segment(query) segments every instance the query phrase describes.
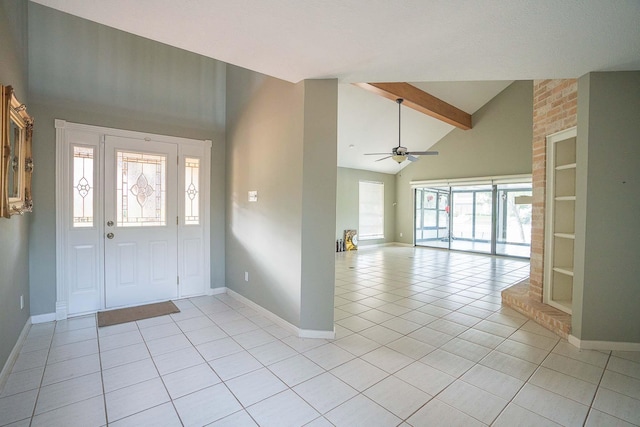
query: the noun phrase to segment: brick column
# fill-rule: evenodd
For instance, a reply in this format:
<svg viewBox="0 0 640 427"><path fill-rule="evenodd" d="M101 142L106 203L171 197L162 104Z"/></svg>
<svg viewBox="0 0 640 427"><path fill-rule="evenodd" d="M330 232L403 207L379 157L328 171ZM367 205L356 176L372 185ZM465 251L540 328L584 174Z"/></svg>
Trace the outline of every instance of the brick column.
<svg viewBox="0 0 640 427"><path fill-rule="evenodd" d="M533 193L531 252L529 298L542 303L543 292L545 200L546 178L546 136L577 125L577 79L558 79L554 80L534 80L533 91L533 153L532 177Z"/></svg>

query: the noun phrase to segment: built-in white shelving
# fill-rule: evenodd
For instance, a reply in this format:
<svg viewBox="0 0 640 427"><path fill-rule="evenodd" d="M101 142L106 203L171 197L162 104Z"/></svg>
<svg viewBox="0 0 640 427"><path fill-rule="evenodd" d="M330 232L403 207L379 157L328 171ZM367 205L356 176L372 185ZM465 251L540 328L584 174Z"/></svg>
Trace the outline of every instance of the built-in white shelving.
<svg viewBox="0 0 640 427"><path fill-rule="evenodd" d="M570 314L572 310L574 267L576 180L576 130L573 128L547 137L547 189L545 252L545 267L544 302Z"/></svg>

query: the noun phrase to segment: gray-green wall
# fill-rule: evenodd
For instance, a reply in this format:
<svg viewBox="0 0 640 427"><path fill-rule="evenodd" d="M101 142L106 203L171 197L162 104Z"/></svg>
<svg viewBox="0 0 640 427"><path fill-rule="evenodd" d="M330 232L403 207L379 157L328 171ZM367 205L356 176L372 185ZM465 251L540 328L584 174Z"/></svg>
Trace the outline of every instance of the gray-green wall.
<svg viewBox="0 0 640 427"><path fill-rule="evenodd" d="M337 120L337 81L305 81L294 84L230 65L227 70L227 184L226 283L228 287L296 326L313 330L332 330L334 271L332 236L335 225L335 196ZM258 202L248 202L248 191L258 191ZM315 295L317 307L311 309L309 305ZM306 313L300 316L303 305ZM245 282L245 271L250 277Z"/></svg>
<svg viewBox="0 0 640 427"><path fill-rule="evenodd" d="M13 216L9 219L0 218L0 372L4 366L18 338L30 315L29 296L29 274L28 261L29 221L31 214ZM0 5L0 84L12 86L20 102L28 103L26 65L27 38L26 4L19 0L1 0ZM20 310L20 295L24 296L25 308Z"/></svg>
<svg viewBox="0 0 640 427"><path fill-rule="evenodd" d="M413 193L410 185L411 181L507 175L530 174L532 169L532 148L533 86L531 81L516 81L472 115L473 128L467 131L455 129L429 149L439 151L439 156L424 156L418 161L404 168L397 176L396 242L413 244Z"/></svg>
<svg viewBox="0 0 640 427"><path fill-rule="evenodd" d="M335 258L331 233L336 222L337 127L338 89L337 80L305 80L304 85L304 126L302 220L302 242L301 311L300 328L307 330L334 331L333 316L335 277Z"/></svg>
<svg viewBox="0 0 640 427"><path fill-rule="evenodd" d="M384 203L385 208L384 211L384 239L368 240L359 240L359 246L364 246L376 244L396 242L395 224L396 202L396 175L348 168L338 168L337 177L337 196L336 209L337 213L336 224L336 239L343 238L345 229L359 229L359 181L369 181L380 182L384 183L384 194L385 198Z"/></svg>
<svg viewBox="0 0 640 427"><path fill-rule="evenodd" d="M55 138L54 119L115 128L213 141L211 175L211 287L224 286L225 162L224 128L225 124L225 82L226 64L62 13L34 3L29 3L29 110L36 119L33 149L36 168L33 179L34 212L31 216L30 255L31 315L55 312L56 290L55 244Z"/></svg>
<svg viewBox="0 0 640 427"><path fill-rule="evenodd" d="M579 251L577 258L574 296L573 327L572 334L582 340L625 342L640 343L640 264L638 260L640 252L640 227L637 222L640 206L640 72L623 72L589 73L578 80L578 117L577 158L579 177L577 181L576 232L576 248L584 244L584 252Z"/></svg>

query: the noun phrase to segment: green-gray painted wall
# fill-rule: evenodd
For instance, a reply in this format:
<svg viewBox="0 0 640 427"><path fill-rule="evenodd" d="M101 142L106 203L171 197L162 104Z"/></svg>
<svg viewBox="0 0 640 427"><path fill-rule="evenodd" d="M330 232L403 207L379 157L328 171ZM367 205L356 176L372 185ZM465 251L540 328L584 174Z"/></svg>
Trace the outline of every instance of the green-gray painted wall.
<svg viewBox="0 0 640 427"><path fill-rule="evenodd" d="M396 242L395 228L396 200L396 175L348 168L338 168L337 175L337 196L336 209L337 213L336 224L336 239L344 238L344 229L359 229L359 181L371 181L384 183L384 239L366 240L359 240L359 246L364 246L376 244Z"/></svg>
<svg viewBox="0 0 640 427"><path fill-rule="evenodd" d="M30 316L29 295L29 274L28 261L29 221L31 214L13 216L9 219L0 218L0 371L3 368L21 332ZM0 84L13 87L17 97L21 102L28 103L26 62L27 38L26 4L20 0L1 0L0 5ZM20 295L24 296L25 308L20 310Z"/></svg>
<svg viewBox="0 0 640 427"><path fill-rule="evenodd" d="M104 26L33 3L28 4L29 35L29 109L36 119L33 149L36 168L33 179L34 212L31 216L30 255L31 315L55 312L56 291L55 242L55 137L54 119L115 128L213 141L211 175L211 287L224 286L224 242L225 146L224 141L226 64Z"/></svg>
<svg viewBox="0 0 640 427"><path fill-rule="evenodd" d="M294 84L230 65L227 70L227 197L226 282L228 287L296 326L304 329L328 331L333 329L334 260L332 238L335 225L337 110L337 81L305 81ZM248 202L248 191L258 191L258 202ZM249 281L245 281L245 271L249 276ZM301 314L303 304L305 313Z"/></svg>
<svg viewBox="0 0 640 427"><path fill-rule="evenodd" d="M404 168L397 176L396 241L412 244L414 216L413 207L413 192L410 186L411 181L507 175L530 174L532 169L533 86L531 81L516 81L505 89L472 116L473 128L467 131L455 129L429 149L440 152L438 156L424 156L418 161Z"/></svg>
<svg viewBox="0 0 640 427"><path fill-rule="evenodd" d="M576 263L576 281L578 297L574 299L573 324L573 335L582 340L640 343L640 264L638 260L640 253L640 227L637 222L640 207L640 71L590 73L578 80L578 169L583 179L578 181L577 197L581 204L576 206L576 247L583 242L578 238L583 232L584 248L583 259Z"/></svg>
<svg viewBox="0 0 640 427"><path fill-rule="evenodd" d="M338 92L337 80L331 80L305 80L304 85L305 92L304 107L304 128L302 218L302 242L301 311L300 328L307 330L334 331L333 316L335 285L335 259L332 234L336 221L336 200Z"/></svg>
<svg viewBox="0 0 640 427"><path fill-rule="evenodd" d="M227 287L251 300L294 325L299 325L300 317L301 279L302 170L304 103L304 83L294 84L234 66L227 66L227 179L226 282ZM248 202L248 191L258 191L258 202ZM245 271L249 276L249 282L245 281Z"/></svg>

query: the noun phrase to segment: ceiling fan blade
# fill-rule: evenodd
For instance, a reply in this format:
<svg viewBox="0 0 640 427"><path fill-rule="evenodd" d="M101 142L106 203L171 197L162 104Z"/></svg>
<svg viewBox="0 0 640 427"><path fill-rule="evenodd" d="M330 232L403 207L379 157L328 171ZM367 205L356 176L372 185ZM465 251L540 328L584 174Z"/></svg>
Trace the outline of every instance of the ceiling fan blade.
<svg viewBox="0 0 640 427"><path fill-rule="evenodd" d="M391 156L386 156L388 157L384 157L377 160L375 161L377 162L387 159L393 157Z"/></svg>
<svg viewBox="0 0 640 427"><path fill-rule="evenodd" d="M420 159L417 157L412 156L414 155L408 154L407 155L407 159L412 162L414 162L418 160Z"/></svg>
<svg viewBox="0 0 640 427"><path fill-rule="evenodd" d="M391 154L387 152L385 153L366 153L363 155L387 155Z"/></svg>
<svg viewBox="0 0 640 427"><path fill-rule="evenodd" d="M436 151L413 151L409 154L416 155L437 155L440 153Z"/></svg>

